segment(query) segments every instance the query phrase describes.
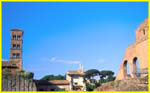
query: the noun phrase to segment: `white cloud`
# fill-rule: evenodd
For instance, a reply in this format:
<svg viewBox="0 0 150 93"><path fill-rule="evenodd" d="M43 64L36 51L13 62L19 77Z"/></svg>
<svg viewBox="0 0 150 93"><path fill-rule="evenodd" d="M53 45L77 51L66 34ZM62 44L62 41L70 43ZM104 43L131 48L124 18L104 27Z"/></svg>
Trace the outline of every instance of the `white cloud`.
<svg viewBox="0 0 150 93"><path fill-rule="evenodd" d="M48 58L47 61L52 62L58 63L71 64L80 64L80 61L78 60L66 60L61 58L55 57L51 57L53 58Z"/></svg>
<svg viewBox="0 0 150 93"><path fill-rule="evenodd" d="M2 61L8 61L10 60L4 59L2 57Z"/></svg>

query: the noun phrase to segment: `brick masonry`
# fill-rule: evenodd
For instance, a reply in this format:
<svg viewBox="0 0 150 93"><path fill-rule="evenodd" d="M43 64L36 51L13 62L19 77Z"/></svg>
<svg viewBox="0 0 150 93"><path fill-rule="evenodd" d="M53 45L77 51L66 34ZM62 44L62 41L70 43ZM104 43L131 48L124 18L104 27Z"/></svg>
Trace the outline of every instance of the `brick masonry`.
<svg viewBox="0 0 150 93"><path fill-rule="evenodd" d="M2 75L2 91L37 91L36 86L34 80L26 78L21 77L14 75Z"/></svg>
<svg viewBox="0 0 150 93"><path fill-rule="evenodd" d="M120 66L120 68L116 78L116 80L121 80L129 78L127 74L127 69L126 65L129 64L130 68L130 76L131 78L135 78L137 77L136 73L137 69L136 64L136 60L140 61L139 62L140 68L141 77L142 76L148 75L148 32L149 28L148 23L148 19L147 19L137 28L136 33L136 42L128 47L129 48L126 48L125 54L123 58L122 63Z"/></svg>

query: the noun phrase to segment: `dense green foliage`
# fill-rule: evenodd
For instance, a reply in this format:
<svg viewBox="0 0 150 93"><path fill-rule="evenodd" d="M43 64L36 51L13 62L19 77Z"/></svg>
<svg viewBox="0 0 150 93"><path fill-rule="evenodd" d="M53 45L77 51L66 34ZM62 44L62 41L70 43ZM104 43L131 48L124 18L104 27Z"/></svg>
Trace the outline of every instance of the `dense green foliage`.
<svg viewBox="0 0 150 93"><path fill-rule="evenodd" d="M115 80L115 77L113 76L114 74L115 73L109 70L105 70L101 71L95 69L91 69L89 70L88 70L85 72L84 79L86 83L86 90L88 91L92 91L96 88L98 87L103 83L109 82ZM99 79L95 80L97 79L94 79L95 76L99 76Z"/></svg>
<svg viewBox="0 0 150 93"><path fill-rule="evenodd" d="M67 91L64 89L61 89L57 91L62 92Z"/></svg>
<svg viewBox="0 0 150 93"><path fill-rule="evenodd" d="M27 72L23 70L19 70L21 71L17 72L17 76L19 76L30 79L33 79L34 74L31 72Z"/></svg>
<svg viewBox="0 0 150 93"><path fill-rule="evenodd" d="M65 80L65 76L61 75L56 76L52 75L47 75L42 78L40 79L43 80Z"/></svg>
<svg viewBox="0 0 150 93"><path fill-rule="evenodd" d="M104 71L100 71L100 81L101 83L105 83L111 81L112 81L116 78L112 75L114 75L114 72L107 70L102 70Z"/></svg>
<svg viewBox="0 0 150 93"><path fill-rule="evenodd" d="M86 83L86 91L92 91L97 87L94 85L92 85L88 83Z"/></svg>
<svg viewBox="0 0 150 93"><path fill-rule="evenodd" d="M84 76L86 80L87 79L90 79L95 76L98 75L99 75L99 71L95 69L91 69L87 71L86 71Z"/></svg>

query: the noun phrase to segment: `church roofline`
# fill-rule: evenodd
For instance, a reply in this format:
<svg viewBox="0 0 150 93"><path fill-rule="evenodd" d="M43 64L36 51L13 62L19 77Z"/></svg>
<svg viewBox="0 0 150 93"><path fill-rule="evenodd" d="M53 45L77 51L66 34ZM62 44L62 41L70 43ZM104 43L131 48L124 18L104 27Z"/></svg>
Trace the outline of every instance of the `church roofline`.
<svg viewBox="0 0 150 93"><path fill-rule="evenodd" d="M24 32L24 31L18 28L14 28L14 29L9 30L12 31L17 31Z"/></svg>

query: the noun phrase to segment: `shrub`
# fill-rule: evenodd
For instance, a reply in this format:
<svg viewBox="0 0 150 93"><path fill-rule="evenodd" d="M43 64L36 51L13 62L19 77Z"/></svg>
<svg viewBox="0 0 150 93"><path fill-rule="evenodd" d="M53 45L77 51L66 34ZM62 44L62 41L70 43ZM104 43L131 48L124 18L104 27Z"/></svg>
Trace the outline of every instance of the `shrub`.
<svg viewBox="0 0 150 93"><path fill-rule="evenodd" d="M88 83L86 83L86 91L92 91L97 87L94 85L92 85Z"/></svg>
<svg viewBox="0 0 150 93"><path fill-rule="evenodd" d="M23 77L28 79L32 79L34 75L32 72L27 72L23 70L19 70L21 71L17 72L17 76Z"/></svg>

